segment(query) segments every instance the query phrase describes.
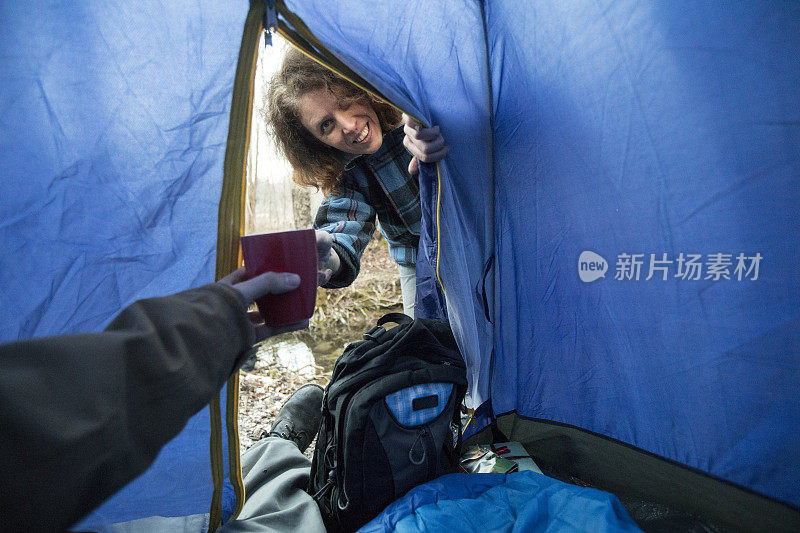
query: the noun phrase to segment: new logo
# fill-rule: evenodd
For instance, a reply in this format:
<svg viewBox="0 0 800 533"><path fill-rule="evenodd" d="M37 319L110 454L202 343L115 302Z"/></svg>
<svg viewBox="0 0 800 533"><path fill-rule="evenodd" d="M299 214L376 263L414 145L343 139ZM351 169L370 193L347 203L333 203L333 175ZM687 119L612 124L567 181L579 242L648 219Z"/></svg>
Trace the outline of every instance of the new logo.
<svg viewBox="0 0 800 533"><path fill-rule="evenodd" d="M578 260L578 270L581 281L588 283L603 277L608 269L608 263L603 257L591 251L583 251Z"/></svg>

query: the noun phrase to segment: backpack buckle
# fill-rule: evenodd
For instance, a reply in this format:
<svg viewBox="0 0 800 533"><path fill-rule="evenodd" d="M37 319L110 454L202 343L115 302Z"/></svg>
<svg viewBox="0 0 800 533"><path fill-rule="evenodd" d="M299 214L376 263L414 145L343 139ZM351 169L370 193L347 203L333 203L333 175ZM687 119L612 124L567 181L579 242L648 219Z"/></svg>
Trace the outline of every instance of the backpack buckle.
<svg viewBox="0 0 800 533"><path fill-rule="evenodd" d="M368 330L364 335L364 340L370 340L376 343L380 343L380 339L386 331L382 326L377 325Z"/></svg>

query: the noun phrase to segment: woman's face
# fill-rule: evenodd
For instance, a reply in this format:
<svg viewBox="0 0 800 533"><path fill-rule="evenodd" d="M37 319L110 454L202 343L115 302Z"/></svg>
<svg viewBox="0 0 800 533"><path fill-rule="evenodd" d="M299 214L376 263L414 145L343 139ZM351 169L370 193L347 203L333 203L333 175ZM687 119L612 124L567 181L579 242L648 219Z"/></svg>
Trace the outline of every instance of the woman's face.
<svg viewBox="0 0 800 533"><path fill-rule="evenodd" d="M374 153L379 149L382 143L382 133L376 113L371 106L355 102L345 109L339 107L336 97L327 89L321 88L304 94L300 99L300 118L304 127L323 143L344 152L357 155Z"/></svg>

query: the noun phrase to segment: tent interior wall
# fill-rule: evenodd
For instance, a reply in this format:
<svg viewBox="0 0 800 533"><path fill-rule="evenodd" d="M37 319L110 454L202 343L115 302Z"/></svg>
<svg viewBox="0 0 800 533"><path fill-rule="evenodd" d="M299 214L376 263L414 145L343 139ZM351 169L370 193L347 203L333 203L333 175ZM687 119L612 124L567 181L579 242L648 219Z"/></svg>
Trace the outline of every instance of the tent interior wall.
<svg viewBox="0 0 800 533"><path fill-rule="evenodd" d="M468 400L475 413L470 442L489 442L496 434L520 441L551 475L615 492L630 509L638 499L733 528L800 530L800 208L800 2L633 1L519 2L508 0L396 0L392 2L301 0L111 3L86 0L82 2L1 3L0 72L0 134L5 176L0 187L0 341L100 329L130 302L207 283L237 264L255 52L265 25L296 35L311 51L425 123L439 125L452 151L438 166L422 165L420 180L423 214L418 270L418 305L422 315L448 319L470 370ZM237 480L234 382L210 408L199 413L145 474L108 502L86 524L186 514L223 522L240 506ZM151 492L159 471L169 473L161 491ZM211 465L208 459L211 434L217 436ZM176 494L174 484L198 489Z"/></svg>

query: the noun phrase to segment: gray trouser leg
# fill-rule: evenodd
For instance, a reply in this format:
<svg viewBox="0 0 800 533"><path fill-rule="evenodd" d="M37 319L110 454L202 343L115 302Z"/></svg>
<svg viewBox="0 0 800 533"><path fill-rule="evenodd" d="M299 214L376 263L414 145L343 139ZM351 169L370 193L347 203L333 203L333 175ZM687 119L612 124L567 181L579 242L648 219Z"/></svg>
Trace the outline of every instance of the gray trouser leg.
<svg viewBox="0 0 800 533"><path fill-rule="evenodd" d="M414 312L416 293L416 268L413 266L398 265L404 313L414 319Z"/></svg>
<svg viewBox="0 0 800 533"><path fill-rule="evenodd" d="M228 523L219 530L223 532L287 532L298 531L313 533L326 531L316 502L304 490L309 478L310 470L310 461L299 450L293 442L276 437L267 437L257 442L242 455L242 470L246 496L244 506L237 520Z"/></svg>

